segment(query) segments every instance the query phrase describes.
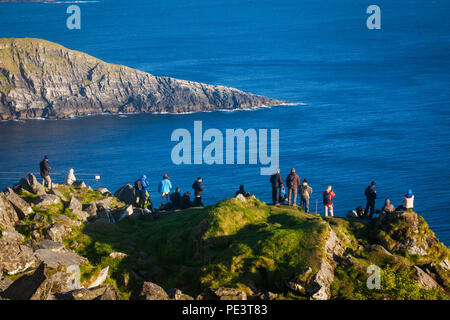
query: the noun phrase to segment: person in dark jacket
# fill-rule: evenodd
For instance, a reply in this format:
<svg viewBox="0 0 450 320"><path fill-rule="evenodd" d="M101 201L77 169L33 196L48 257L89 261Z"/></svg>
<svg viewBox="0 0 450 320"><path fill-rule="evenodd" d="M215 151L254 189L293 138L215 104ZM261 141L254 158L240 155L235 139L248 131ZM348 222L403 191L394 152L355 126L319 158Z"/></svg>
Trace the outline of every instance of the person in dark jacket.
<svg viewBox="0 0 450 320"><path fill-rule="evenodd" d="M190 199L191 192L189 191L188 191L184 193L181 200L181 209L186 209L191 207L192 205L192 203Z"/></svg>
<svg viewBox="0 0 450 320"><path fill-rule="evenodd" d="M180 188L176 188L175 192L173 192L170 196L170 200L172 204L173 209L180 209L181 207L181 203L182 199L181 190Z"/></svg>
<svg viewBox="0 0 450 320"><path fill-rule="evenodd" d="M237 195L241 194L245 197L249 197L252 195L249 192L245 191L244 186L245 185L240 185L239 189L236 193L235 196L239 196Z"/></svg>
<svg viewBox="0 0 450 320"><path fill-rule="evenodd" d="M45 181L47 181L47 185L50 190L52 189L52 182L50 176L50 172L51 168L49 165L48 160L48 156L45 156L43 160L40 163L40 175L42 179L42 184L45 188Z"/></svg>
<svg viewBox="0 0 450 320"><path fill-rule="evenodd" d="M291 200L293 194L293 205L297 207L297 202L296 204L297 199L298 187L300 184L300 180L299 176L295 173L295 168L292 168L290 173L287 177L286 179L286 183L288 190L288 201L289 207L291 204Z"/></svg>
<svg viewBox="0 0 450 320"><path fill-rule="evenodd" d="M193 204L193 206L197 207L199 206L203 207L204 205L202 201L202 196L203 190L202 179L201 177L197 177L199 178L193 183L192 187L194 190L194 194L195 198Z"/></svg>
<svg viewBox="0 0 450 320"><path fill-rule="evenodd" d="M365 195L367 200L365 211L365 215L366 217L368 216L371 220L374 212L376 197L376 192L375 187L376 183L373 181L370 186L367 187L365 191ZM370 210L370 215L369 212L369 208Z"/></svg>
<svg viewBox="0 0 450 320"><path fill-rule="evenodd" d="M280 174L280 169L277 169L276 173L271 176L270 181L270 182L272 186L272 197L273 205L279 205L280 193L281 186L283 183L283 181Z"/></svg>

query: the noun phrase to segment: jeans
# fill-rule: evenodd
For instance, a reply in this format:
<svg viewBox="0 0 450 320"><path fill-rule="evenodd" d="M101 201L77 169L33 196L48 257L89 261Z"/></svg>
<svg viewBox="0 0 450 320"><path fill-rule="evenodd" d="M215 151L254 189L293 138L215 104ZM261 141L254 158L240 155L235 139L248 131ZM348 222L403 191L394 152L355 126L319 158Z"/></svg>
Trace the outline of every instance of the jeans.
<svg viewBox="0 0 450 320"><path fill-rule="evenodd" d="M279 204L280 192L280 187L272 187L272 200L274 205L275 205Z"/></svg>
<svg viewBox="0 0 450 320"><path fill-rule="evenodd" d="M375 200L367 200L367 202L365 210L365 215L370 217L371 220L374 212L375 203ZM368 215L369 212L369 207L370 209L370 214Z"/></svg>
<svg viewBox="0 0 450 320"><path fill-rule="evenodd" d="M293 205L296 206L297 196L298 191L297 187L295 188L289 188L288 193L288 202L290 206L291 204L291 196L293 193Z"/></svg>
<svg viewBox="0 0 450 320"><path fill-rule="evenodd" d="M301 206L305 212L309 212L309 198L307 198L301 197Z"/></svg>
<svg viewBox="0 0 450 320"><path fill-rule="evenodd" d="M333 211L333 205L328 206L326 205L324 206L325 212L325 216L328 216L328 211L330 212L330 216L334 217L332 216L334 216Z"/></svg>
<svg viewBox="0 0 450 320"><path fill-rule="evenodd" d="M202 201L202 197L201 196L199 197L195 197L193 204L194 207L204 207L204 205Z"/></svg>

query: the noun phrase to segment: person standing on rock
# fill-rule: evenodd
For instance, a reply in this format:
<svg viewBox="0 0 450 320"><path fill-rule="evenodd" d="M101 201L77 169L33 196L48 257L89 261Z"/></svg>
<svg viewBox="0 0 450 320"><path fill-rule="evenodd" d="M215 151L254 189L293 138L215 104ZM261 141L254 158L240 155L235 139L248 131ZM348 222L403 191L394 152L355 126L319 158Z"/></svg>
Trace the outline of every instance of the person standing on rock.
<svg viewBox="0 0 450 320"><path fill-rule="evenodd" d="M308 179L304 179L302 184L300 188L301 201L301 205L302 209L306 212L309 212L309 202L310 196L314 190L308 185L307 180Z"/></svg>
<svg viewBox="0 0 450 320"><path fill-rule="evenodd" d="M270 179L270 182L272 186L272 197L273 205L279 205L280 193L281 186L283 183L283 181L280 174L280 169L277 169L275 174L272 175Z"/></svg>
<svg viewBox="0 0 450 320"><path fill-rule="evenodd" d="M286 179L286 183L288 188L288 205L291 206L291 199L293 195L293 206L297 206L297 202L298 187L300 184L300 179L298 175L296 173L295 168L292 168L290 174L288 175Z"/></svg>
<svg viewBox="0 0 450 320"><path fill-rule="evenodd" d="M376 184L373 180L371 184L371 185L367 187L365 191L365 195L367 200L365 211L365 216L368 217L370 218L368 219L372 219L374 211L376 199L376 193L375 186ZM369 212L369 208L370 210L370 215Z"/></svg>
<svg viewBox="0 0 450 320"><path fill-rule="evenodd" d="M333 190L332 191L332 186L328 186L327 190L323 192L323 202L325 214L325 216L328 216L328 212L330 212L330 216L333 217L334 215L333 209L333 205L332 198L335 197L335 194Z"/></svg>
<svg viewBox="0 0 450 320"><path fill-rule="evenodd" d="M202 201L202 196L203 190L202 179L201 177L197 177L199 178L193 183L192 188L194 189L194 193L195 199L193 203L194 208L195 207L199 207L199 206L203 207L204 205Z"/></svg>
<svg viewBox="0 0 450 320"><path fill-rule="evenodd" d="M169 202L170 192L172 188L172 186L169 178L167 174L164 174L163 177L158 186L158 191L161 195L161 205L165 204L164 203L164 199L166 200L166 204Z"/></svg>
<svg viewBox="0 0 450 320"><path fill-rule="evenodd" d="M42 161L40 163L40 175L42 179L42 184L45 188L45 182L47 181L48 188L51 190L52 188L52 182L50 177L50 173L51 167L49 166L48 159L49 161L47 154Z"/></svg>

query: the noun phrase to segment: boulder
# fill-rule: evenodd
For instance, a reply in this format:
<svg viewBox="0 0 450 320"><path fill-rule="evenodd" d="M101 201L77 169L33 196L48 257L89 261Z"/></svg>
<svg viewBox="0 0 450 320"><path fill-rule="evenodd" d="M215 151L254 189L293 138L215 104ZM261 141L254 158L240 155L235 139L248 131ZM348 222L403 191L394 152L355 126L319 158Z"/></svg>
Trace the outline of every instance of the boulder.
<svg viewBox="0 0 450 320"><path fill-rule="evenodd" d="M89 215L87 212L79 210L76 210L71 212L76 215L79 221L83 222L87 221L90 216Z"/></svg>
<svg viewBox="0 0 450 320"><path fill-rule="evenodd" d="M190 296L185 294L180 290L176 288L171 288L173 289L169 289L167 292L168 295L171 300L194 300L194 298Z"/></svg>
<svg viewBox="0 0 450 320"><path fill-rule="evenodd" d="M200 296L201 300L247 300L247 295L244 291L232 288L225 288L210 287L204 291L204 293Z"/></svg>
<svg viewBox="0 0 450 320"><path fill-rule="evenodd" d="M22 178L19 182L19 183L13 186L14 191L23 190L25 190L34 194L41 195L42 195L46 194L45 187L41 184L38 181L34 175L30 173L27 178L28 179Z"/></svg>
<svg viewBox="0 0 450 320"><path fill-rule="evenodd" d="M75 226L79 227L81 224L81 222L74 220L70 219L68 216L64 215L59 215L53 218L52 217L52 222L56 224L56 223L63 224L70 227L71 226Z"/></svg>
<svg viewBox="0 0 450 320"><path fill-rule="evenodd" d="M55 195L51 194L44 194L46 195L41 195L35 199L34 204L39 207L41 208L46 207L52 205L56 205L60 203L61 201L59 197Z"/></svg>
<svg viewBox="0 0 450 320"><path fill-rule="evenodd" d="M17 214L20 219L23 219L28 215L33 213L33 209L31 207L26 201L21 198L10 188L6 188L3 192L4 195L14 208Z"/></svg>
<svg viewBox="0 0 450 320"><path fill-rule="evenodd" d="M127 254L119 252L113 252L109 254L109 257L113 259L124 259L126 256L127 258Z"/></svg>
<svg viewBox="0 0 450 320"><path fill-rule="evenodd" d="M114 193L114 196L124 203L132 205L136 203L137 195L137 193L134 187L129 184L127 184L121 188Z"/></svg>
<svg viewBox="0 0 450 320"><path fill-rule="evenodd" d="M6 229L0 230L0 238L1 242L8 244L18 244L23 242L25 238L24 237L24 236L12 228L8 228Z"/></svg>
<svg viewBox="0 0 450 320"><path fill-rule="evenodd" d="M51 226L45 229L44 230L44 234L46 239L52 240L56 242L62 242L63 238L71 233L72 231L71 227L59 223L57 224L51 225Z"/></svg>
<svg viewBox="0 0 450 320"><path fill-rule="evenodd" d="M106 222L111 223L115 223L115 220L112 213L109 209L105 209L104 207L98 207L97 214L97 219Z"/></svg>
<svg viewBox="0 0 450 320"><path fill-rule="evenodd" d="M141 287L137 294L135 294L134 300L170 300L169 296L167 294L164 289L157 285L151 282L144 282Z"/></svg>
<svg viewBox="0 0 450 320"><path fill-rule="evenodd" d="M3 193L0 193L0 228L4 229L13 228L15 224L19 219L19 218L14 208Z"/></svg>
<svg viewBox="0 0 450 320"><path fill-rule="evenodd" d="M100 273L96 280L91 283L88 288L90 289L93 288L97 287L103 284L106 280L108 276L109 268L109 266L103 268Z"/></svg>
<svg viewBox="0 0 450 320"><path fill-rule="evenodd" d="M84 181L80 180L76 180L72 185L75 187L80 188L85 188L87 187Z"/></svg>
<svg viewBox="0 0 450 320"><path fill-rule="evenodd" d="M90 217L96 217L97 213L97 206L95 202L93 202L89 204L83 206L83 211L84 211L89 214Z"/></svg>
<svg viewBox="0 0 450 320"><path fill-rule="evenodd" d="M87 262L86 258L80 256L75 253L71 252L59 251L54 251L50 249L37 249L34 254L39 261L44 262L48 266L56 269L60 266L66 267L73 266L78 266L86 263Z"/></svg>
<svg viewBox="0 0 450 320"><path fill-rule="evenodd" d="M94 288L86 289L84 288L61 294L54 295L57 300L119 300L119 296L115 289L111 286L101 286Z"/></svg>
<svg viewBox="0 0 450 320"><path fill-rule="evenodd" d="M31 268L36 266L37 261L33 254L33 250L29 247L24 245L14 244L0 244L0 272L3 272L9 275L15 275L25 271Z"/></svg>
<svg viewBox="0 0 450 320"><path fill-rule="evenodd" d="M61 200L66 201L67 201L66 197L59 191L54 188L48 192L53 195L55 195L61 199Z"/></svg>
<svg viewBox="0 0 450 320"><path fill-rule="evenodd" d="M46 300L49 298L52 286L52 280L46 275L45 270L46 269L44 264L41 264L35 272L31 275L25 275L20 278L12 283L5 291L1 293L2 297L9 299L16 300Z"/></svg>
<svg viewBox="0 0 450 320"><path fill-rule="evenodd" d="M37 249L41 249L48 250L56 252L60 252L65 251L65 246L62 244L61 243L50 240L45 240L38 242L36 245Z"/></svg>
<svg viewBox="0 0 450 320"><path fill-rule="evenodd" d="M72 211L82 211L82 204L80 202L76 197L72 196L68 206L68 209Z"/></svg>
<svg viewBox="0 0 450 320"><path fill-rule="evenodd" d="M448 258L445 259L439 263L439 266L443 268L443 269L448 271L449 269L450 271L450 260L449 262Z"/></svg>
<svg viewBox="0 0 450 320"><path fill-rule="evenodd" d="M124 210L123 212L118 215L120 216L118 220L119 221L120 221L127 217L131 215L133 215L134 211L134 209L132 205L128 205Z"/></svg>
<svg viewBox="0 0 450 320"><path fill-rule="evenodd" d="M244 195L240 194L238 194L235 198L236 200L244 202L247 202L247 200Z"/></svg>
<svg viewBox="0 0 450 320"><path fill-rule="evenodd" d="M414 266L414 267L419 285L422 288L428 290L432 289L437 288L439 287L438 283L429 275L420 268L418 266Z"/></svg>

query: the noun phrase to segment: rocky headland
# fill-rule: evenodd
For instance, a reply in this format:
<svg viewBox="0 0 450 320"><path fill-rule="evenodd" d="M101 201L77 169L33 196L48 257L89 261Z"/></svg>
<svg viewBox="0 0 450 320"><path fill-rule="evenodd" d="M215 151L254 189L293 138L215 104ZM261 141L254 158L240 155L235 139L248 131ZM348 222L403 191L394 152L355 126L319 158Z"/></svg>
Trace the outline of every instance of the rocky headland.
<svg viewBox="0 0 450 320"><path fill-rule="evenodd" d="M71 50L55 43L39 39L27 38L0 38L0 119L6 120L40 118L59 119L86 115L106 113L177 113L207 111L230 109L244 109L280 105L281 101L223 86L217 86L165 77L161 77L123 66L106 63L87 54Z"/></svg>
<svg viewBox="0 0 450 320"><path fill-rule="evenodd" d="M12 187L0 192L0 300L115 300L119 299L160 300L202 300L309 299L314 300L339 299L448 299L450 295L450 268L448 248L438 240L422 217L411 211L398 212L378 217L371 221L350 217L327 218L304 212L299 208L284 206L270 206L253 197L239 197L225 200L211 206L153 214L146 214L136 206L136 191L129 183L113 194L103 187L95 190L78 180L72 185L55 185L52 190L45 189L31 173ZM370 276L369 267L375 265L381 269L380 287L374 289L367 285Z"/></svg>

